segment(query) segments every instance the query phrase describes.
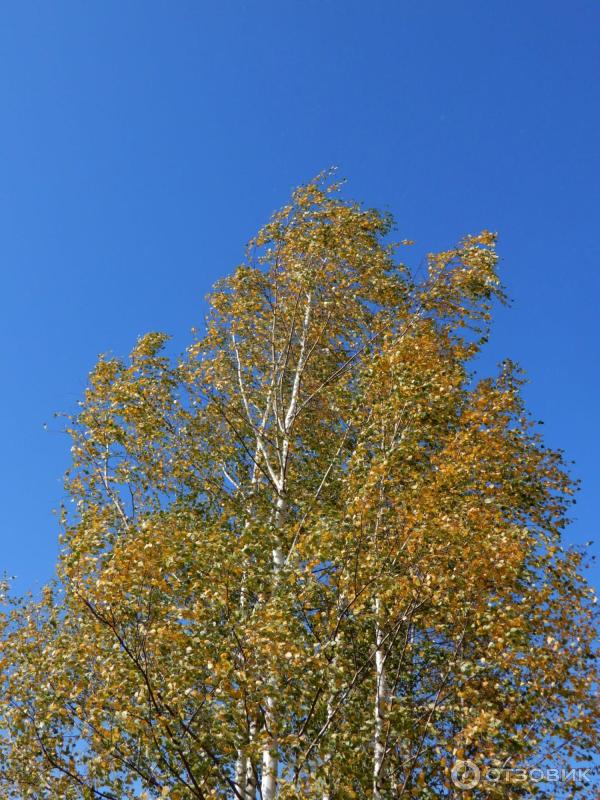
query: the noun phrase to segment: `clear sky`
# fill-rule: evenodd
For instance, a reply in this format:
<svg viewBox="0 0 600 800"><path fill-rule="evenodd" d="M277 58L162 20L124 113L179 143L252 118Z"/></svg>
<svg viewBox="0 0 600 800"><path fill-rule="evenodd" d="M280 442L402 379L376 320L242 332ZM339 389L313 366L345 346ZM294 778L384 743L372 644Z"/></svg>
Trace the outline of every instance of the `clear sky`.
<svg viewBox="0 0 600 800"><path fill-rule="evenodd" d="M501 273L515 304L500 312L482 372L507 355L521 363L531 378L525 394L535 417L545 421L547 444L564 447L583 483L569 542L598 537L598 391L598 230L600 201L600 4L595 0L458 0L307 0L201 1L104 0L97 2L7 0L3 4L0 34L0 342L2 446L0 450L0 568L18 576L18 588L36 587L51 574L57 549L58 522L51 512L59 503L70 444L51 417L54 411L73 410L99 352L127 353L138 335L149 330L170 331L178 348L185 347L191 327L202 323L205 292L241 260L245 242L296 185L334 163L349 180L348 194L396 214L399 238L416 239L415 258L486 226L500 232Z"/></svg>

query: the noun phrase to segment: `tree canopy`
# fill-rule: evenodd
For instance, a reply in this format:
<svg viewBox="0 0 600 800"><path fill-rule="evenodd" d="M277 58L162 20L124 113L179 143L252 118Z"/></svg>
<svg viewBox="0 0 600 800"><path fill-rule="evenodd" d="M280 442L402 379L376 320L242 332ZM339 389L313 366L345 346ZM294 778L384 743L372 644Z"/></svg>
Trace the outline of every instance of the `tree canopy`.
<svg viewBox="0 0 600 800"><path fill-rule="evenodd" d="M505 300L497 275L496 236L486 230L426 259L426 270L410 270L400 257L411 242L392 243L392 218L345 199L329 174L300 187L249 244L246 261L212 290L206 328L176 362L165 354L166 335L153 332L139 339L128 360L103 356L92 372L86 394L67 426L73 441L57 576L40 598L6 599L0 623L0 789L10 799L140 798L269 800L295 798L440 798L457 796L450 772L458 758L493 767L581 763L597 746L594 594L581 575L583 554L562 544L574 487L560 452L547 449L521 398L522 373L508 360L494 377L475 380L472 363L487 339L494 302ZM527 779L480 784L464 796L494 798L585 796L591 786L565 781L553 786Z"/></svg>

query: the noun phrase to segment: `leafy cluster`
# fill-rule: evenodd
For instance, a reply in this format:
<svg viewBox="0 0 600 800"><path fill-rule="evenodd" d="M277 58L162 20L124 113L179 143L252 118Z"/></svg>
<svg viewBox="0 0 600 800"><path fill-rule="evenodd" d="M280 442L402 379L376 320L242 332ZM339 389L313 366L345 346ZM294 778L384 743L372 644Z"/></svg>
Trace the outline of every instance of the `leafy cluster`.
<svg viewBox="0 0 600 800"><path fill-rule="evenodd" d="M92 373L85 398L69 427L73 442L58 578L38 600L11 601L0 619L0 785L2 797L52 800L146 798L263 800L301 798L440 798L457 796L450 771L458 758L484 766L578 765L597 745L593 698L596 686L593 594L581 576L581 554L561 547L561 535L573 489L560 454L546 449L520 400L521 374L507 361L497 377L474 383L469 364L486 340L493 301L504 297L496 272L495 235L467 236L455 249L428 256L428 272L420 281L400 262L389 217L339 198L338 185L323 176L299 189L250 244L246 262L212 291L206 331L175 364L164 355L165 335L152 333L139 340L128 361L103 357ZM463 793L472 798L585 796L591 786L520 781L482 784Z"/></svg>

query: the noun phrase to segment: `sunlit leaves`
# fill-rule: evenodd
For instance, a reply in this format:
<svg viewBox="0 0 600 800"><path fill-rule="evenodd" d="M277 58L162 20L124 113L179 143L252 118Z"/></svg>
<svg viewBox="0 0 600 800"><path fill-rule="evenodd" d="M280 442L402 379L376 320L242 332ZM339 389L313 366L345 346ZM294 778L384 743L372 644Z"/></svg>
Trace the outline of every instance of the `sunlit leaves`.
<svg viewBox="0 0 600 800"><path fill-rule="evenodd" d="M597 743L593 700L596 687L593 593L581 578L582 556L560 544L573 488L560 454L545 448L522 403L520 371L507 361L496 377L474 382L469 362L486 340L493 302L504 297L496 272L495 235L485 231L429 258L425 277L401 263L388 216L342 199L326 175L300 188L249 244L246 261L212 291L206 329L176 364L165 355L166 336L154 332L138 340L128 359L100 358L70 429L73 440L58 579L38 601L15 602L1 619L0 785L6 798L254 798L261 783L264 753L277 753L278 798L451 797L454 760L468 758L483 766L573 763L589 754ZM472 797L556 796L557 791L544 786L498 784L473 790Z"/></svg>

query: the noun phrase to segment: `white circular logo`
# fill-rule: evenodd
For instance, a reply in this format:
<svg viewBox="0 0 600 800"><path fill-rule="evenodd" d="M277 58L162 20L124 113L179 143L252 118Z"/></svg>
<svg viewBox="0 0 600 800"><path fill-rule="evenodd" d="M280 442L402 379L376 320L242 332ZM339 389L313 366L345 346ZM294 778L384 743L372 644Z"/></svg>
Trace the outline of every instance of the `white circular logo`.
<svg viewBox="0 0 600 800"><path fill-rule="evenodd" d="M473 762L469 760L459 760L454 765L451 772L452 781L456 787L466 790L472 789L478 785L480 780L481 774L479 767Z"/></svg>

